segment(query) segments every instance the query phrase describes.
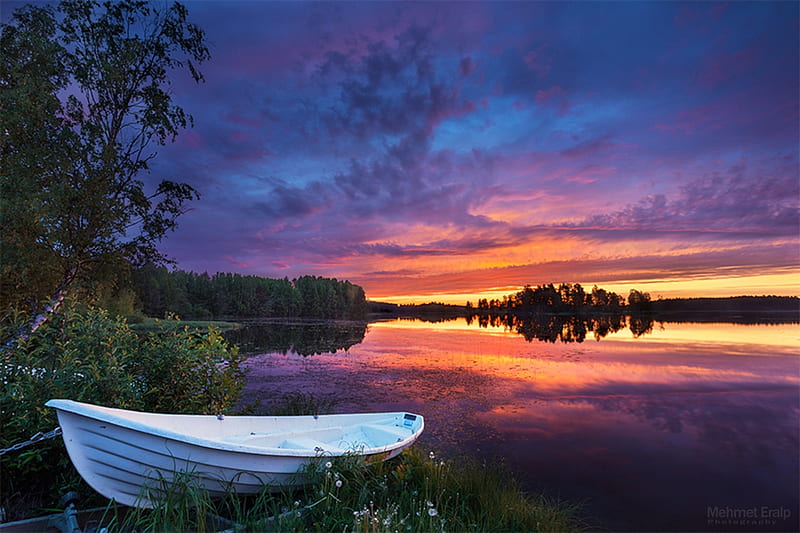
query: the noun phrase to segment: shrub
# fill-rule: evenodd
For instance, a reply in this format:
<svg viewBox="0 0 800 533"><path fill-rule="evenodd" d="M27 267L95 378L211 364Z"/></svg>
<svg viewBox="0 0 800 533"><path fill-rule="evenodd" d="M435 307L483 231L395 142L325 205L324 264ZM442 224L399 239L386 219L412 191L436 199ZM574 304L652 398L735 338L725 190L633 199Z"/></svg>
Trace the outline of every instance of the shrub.
<svg viewBox="0 0 800 533"><path fill-rule="evenodd" d="M159 333L136 334L120 317L112 317L103 309L70 307L55 315L0 362L0 449L28 439L33 433L48 431L58 425L56 413L43 405L51 398L64 398L107 406L156 412L221 413L232 407L238 400L244 385L243 357L225 342L218 329L209 327L205 332L178 325ZM60 439L51 439L2 456L1 504L12 517L21 514L23 507L53 505L63 491L80 485ZM3 325L2 338L7 338L18 329L22 316ZM24 504L10 500L28 498Z"/></svg>
<svg viewBox="0 0 800 533"><path fill-rule="evenodd" d="M144 410L155 412L203 414L220 414L232 408L240 398L244 383L245 371L241 364L245 357L239 355L238 347L229 345L222 336L218 327L209 326L206 331L194 330L176 321L173 326L154 332L143 334L141 355L137 373L146 385L143 395Z"/></svg>

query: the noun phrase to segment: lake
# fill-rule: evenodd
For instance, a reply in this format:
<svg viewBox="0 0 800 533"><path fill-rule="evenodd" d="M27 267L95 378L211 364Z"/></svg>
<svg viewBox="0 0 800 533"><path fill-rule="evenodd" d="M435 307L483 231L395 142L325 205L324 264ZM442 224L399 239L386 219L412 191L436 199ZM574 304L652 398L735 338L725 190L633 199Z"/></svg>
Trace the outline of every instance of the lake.
<svg viewBox="0 0 800 533"><path fill-rule="evenodd" d="M527 489L542 491L549 496L583 503L591 523L604 530L745 531L790 531L800 529L800 447L800 324L657 323L635 328L581 323L515 324L460 319L435 323L400 319L361 324L339 322L254 324L231 334L251 354L244 402L262 401L262 412L289 393L303 392L332 403L335 411L407 410L425 415L426 430L418 445L456 461L461 453L487 460L501 459Z"/></svg>

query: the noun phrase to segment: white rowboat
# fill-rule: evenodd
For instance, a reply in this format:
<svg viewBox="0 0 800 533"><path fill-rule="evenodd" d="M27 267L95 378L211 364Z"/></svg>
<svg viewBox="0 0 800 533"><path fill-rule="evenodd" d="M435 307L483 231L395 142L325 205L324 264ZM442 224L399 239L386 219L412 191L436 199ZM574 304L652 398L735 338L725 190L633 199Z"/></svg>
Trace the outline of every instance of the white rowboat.
<svg viewBox="0 0 800 533"><path fill-rule="evenodd" d="M156 414L109 408L62 399L52 399L45 404L56 409L68 454L78 472L94 490L122 505L151 507L160 490L170 485L177 472L190 473L213 498L234 491L240 494L260 493L266 485L278 490L300 486L310 481L303 469L315 458L355 455L366 461L386 460L396 456L415 441L424 429L423 416L404 412L299 416L231 416Z"/></svg>

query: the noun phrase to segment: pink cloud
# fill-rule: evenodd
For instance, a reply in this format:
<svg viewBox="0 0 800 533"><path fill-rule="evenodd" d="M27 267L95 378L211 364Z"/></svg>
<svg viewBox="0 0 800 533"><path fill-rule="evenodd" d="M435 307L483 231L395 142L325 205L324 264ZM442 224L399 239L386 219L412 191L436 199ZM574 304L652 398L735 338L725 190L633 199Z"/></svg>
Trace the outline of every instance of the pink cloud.
<svg viewBox="0 0 800 533"><path fill-rule="evenodd" d="M232 256L226 255L227 256L223 256L223 259L229 263L237 267L242 268L249 268L252 266L251 263L238 261L233 258Z"/></svg>
<svg viewBox="0 0 800 533"><path fill-rule="evenodd" d="M769 98L763 98L764 92L769 88L753 87L746 90L732 93L713 99L707 103L693 106L678 112L671 121L659 121L653 127L657 130L665 132L677 131L686 134L700 134L704 132L714 132L715 136L723 136L746 128L751 136L762 139L775 136L797 135L798 107L797 93L773 91Z"/></svg>
<svg viewBox="0 0 800 533"><path fill-rule="evenodd" d="M613 178L617 172L617 169L610 167L603 167L598 165L590 164L571 175L565 177L565 181L587 185L588 184L594 183L604 178Z"/></svg>
<svg viewBox="0 0 800 533"><path fill-rule="evenodd" d="M657 130L666 132L677 131L686 134L691 134L700 129L708 129L712 130L722 128L732 117L721 112L723 105L719 102L712 102L712 103L696 106L679 112L672 123L667 123L659 122L654 126Z"/></svg>
<svg viewBox="0 0 800 533"><path fill-rule="evenodd" d="M467 77L471 74L477 69L477 65L473 62L471 57L467 56L462 58L459 64L459 71L462 77Z"/></svg>
<svg viewBox="0 0 800 533"><path fill-rule="evenodd" d="M755 245L722 251L693 252L682 254L651 254L634 257L590 257L577 259L546 261L539 263L515 266L468 270L455 273L440 274L394 275L390 272L367 274L358 277L357 282L365 287L368 294L409 294L468 293L472 291L482 291L495 287L519 287L529 284L569 281L582 283L590 287L590 283L625 283L650 282L670 277L681 278L685 280L712 278L719 275L720 268L724 267L729 276L752 276L790 272L792 267L792 261L780 258L782 254L790 253L792 246L759 246Z"/></svg>
<svg viewBox="0 0 800 533"><path fill-rule="evenodd" d="M179 146L184 146L195 150L204 148L206 146L206 142L203 136L195 130L186 130L180 134L177 138L176 144Z"/></svg>
<svg viewBox="0 0 800 533"><path fill-rule="evenodd" d="M552 86L545 90L537 90L535 98L537 104L543 106L548 105L556 108L559 116L565 115L569 110L569 104L567 100L565 90L559 86Z"/></svg>
<svg viewBox="0 0 800 533"><path fill-rule="evenodd" d="M522 58L525 63L531 70L535 71L540 78L546 77L551 68L549 61L545 53L550 46L546 43L539 46L534 50L531 50Z"/></svg>
<svg viewBox="0 0 800 533"><path fill-rule="evenodd" d="M745 73L751 70L758 60L758 53L757 46L753 46L729 53L723 52L718 53L711 57L707 58L701 68L699 79L700 85L705 88L712 89L734 77Z"/></svg>
<svg viewBox="0 0 800 533"><path fill-rule="evenodd" d="M718 251L703 251L680 254L646 254L633 257L587 257L568 260L552 260L516 266L466 270L442 274L427 274L423 273L398 275L389 271L369 273L358 276L357 281L373 296L408 294L467 293L497 287L515 288L510 293L527 284L570 282L579 282L590 288L592 283L624 283L631 284L652 282L669 277L684 279L707 279L717 277L722 267L728 276L757 276L765 273L776 274L791 272L793 267L791 257L795 245L759 245L755 244Z"/></svg>
<svg viewBox="0 0 800 533"><path fill-rule="evenodd" d="M230 112L222 115L222 117L225 121L252 128L259 128L263 126L263 122L261 119L248 116L250 117L243 116L237 113Z"/></svg>
<svg viewBox="0 0 800 533"><path fill-rule="evenodd" d="M539 54L535 51L530 51L523 59L529 68L533 69L537 68L537 60Z"/></svg>
<svg viewBox="0 0 800 533"><path fill-rule="evenodd" d="M251 141L253 137L248 133L241 131L234 131L230 136L230 138L233 142L242 143Z"/></svg>

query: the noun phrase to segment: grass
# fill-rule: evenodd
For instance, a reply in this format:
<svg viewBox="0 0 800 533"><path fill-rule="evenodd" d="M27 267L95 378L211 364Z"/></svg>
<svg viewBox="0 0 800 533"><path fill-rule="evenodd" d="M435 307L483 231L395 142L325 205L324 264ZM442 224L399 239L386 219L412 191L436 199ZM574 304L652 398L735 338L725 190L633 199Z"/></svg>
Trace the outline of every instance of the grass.
<svg viewBox="0 0 800 533"><path fill-rule="evenodd" d="M222 321L196 320L184 320L162 319L150 318L148 317L139 322L129 323L130 328L135 331L156 332L170 329L188 327L192 329L206 329L209 327L214 327L223 331L231 329L237 329L241 327L241 324L232 322Z"/></svg>
<svg viewBox="0 0 800 533"><path fill-rule="evenodd" d="M195 531L199 533L233 527L236 532L253 531L333 531L373 533L415 531L499 532L504 531L576 531L584 528L576 506L525 494L505 469L462 460L451 462L413 447L393 460L376 464L365 464L356 457L322 458L308 466L310 472L318 481L296 492L271 494L265 491L255 496L230 495L219 501L212 501L191 475L180 474L172 487L162 486L157 506L149 510L135 509L122 520L112 521L108 531Z"/></svg>

